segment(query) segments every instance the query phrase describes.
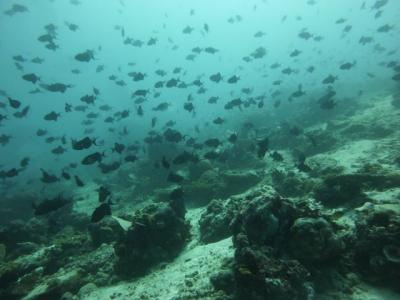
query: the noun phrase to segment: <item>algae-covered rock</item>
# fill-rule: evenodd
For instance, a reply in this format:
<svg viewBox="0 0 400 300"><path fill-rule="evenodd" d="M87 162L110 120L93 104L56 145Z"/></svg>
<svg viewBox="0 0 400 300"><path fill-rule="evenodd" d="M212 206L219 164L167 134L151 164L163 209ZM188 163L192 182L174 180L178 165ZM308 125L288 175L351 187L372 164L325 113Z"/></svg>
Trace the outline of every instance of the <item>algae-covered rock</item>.
<svg viewBox="0 0 400 300"><path fill-rule="evenodd" d="M256 172L252 170L250 171L221 171L214 169L203 172L199 179L194 181L189 184L185 185L185 192L187 196L187 199L191 205L196 207L208 204L212 199L219 198L226 198L232 195L242 193L258 183L261 179L261 176Z"/></svg>
<svg viewBox="0 0 400 300"><path fill-rule="evenodd" d="M334 258L336 256L343 250L344 244L341 240L335 233L331 224L325 219L321 217L317 218L308 218L302 218L296 219L290 230L290 246L293 256L303 262L318 262Z"/></svg>
<svg viewBox="0 0 400 300"><path fill-rule="evenodd" d="M364 202L368 200L363 191L370 190L379 190L381 191L389 188L400 187L400 175L396 174L378 174L356 173L354 174L345 174L327 177L320 186L315 189L315 198L320 201L325 205L329 207L335 207L341 205L355 205L360 204L360 200Z"/></svg>
<svg viewBox="0 0 400 300"><path fill-rule="evenodd" d="M356 233L354 239L354 243L353 247L356 266L363 277L373 283L377 283L397 289L400 276L400 215L398 210L394 210L382 205L373 205L360 216L356 224Z"/></svg>
<svg viewBox="0 0 400 300"><path fill-rule="evenodd" d="M99 222L90 224L88 229L93 243L96 247L104 243L111 243L120 239L124 231L122 227L119 222L112 217L108 216L104 218Z"/></svg>
<svg viewBox="0 0 400 300"><path fill-rule="evenodd" d="M181 209L173 209L178 206L167 203L159 203L157 204L151 204L140 210L136 213L132 222L132 226L126 231L120 240L115 244L115 252L118 257L115 267L116 272L123 277L131 277L143 275L152 267L158 263L172 259L181 251L186 242L189 237L189 226L181 215Z"/></svg>

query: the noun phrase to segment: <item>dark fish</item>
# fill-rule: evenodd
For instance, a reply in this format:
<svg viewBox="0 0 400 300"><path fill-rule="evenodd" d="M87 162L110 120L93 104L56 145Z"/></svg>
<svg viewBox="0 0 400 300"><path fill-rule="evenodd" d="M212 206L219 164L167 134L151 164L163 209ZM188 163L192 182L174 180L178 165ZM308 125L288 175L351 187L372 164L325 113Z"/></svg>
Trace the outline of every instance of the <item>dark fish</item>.
<svg viewBox="0 0 400 300"><path fill-rule="evenodd" d="M4 146L9 143L10 139L11 139L11 135L7 135L4 134L0 135L0 143L3 147Z"/></svg>
<svg viewBox="0 0 400 300"><path fill-rule="evenodd" d="M211 54L214 54L219 51L219 50L212 47L208 47L204 48L204 51Z"/></svg>
<svg viewBox="0 0 400 300"><path fill-rule="evenodd" d="M125 145L119 143L115 143L113 148L112 151L112 152L116 152L120 154L125 150Z"/></svg>
<svg viewBox="0 0 400 300"><path fill-rule="evenodd" d="M58 155L60 155L66 152L66 149L61 146L59 146L51 150L52 153Z"/></svg>
<svg viewBox="0 0 400 300"><path fill-rule="evenodd" d="M170 168L170 164L167 160L165 156L163 156L161 162L162 166L166 169L168 170Z"/></svg>
<svg viewBox="0 0 400 300"><path fill-rule="evenodd" d="M138 158L136 155L131 154L131 155L126 156L125 159L126 162L132 162L132 163L136 161Z"/></svg>
<svg viewBox="0 0 400 300"><path fill-rule="evenodd" d="M400 73L396 74L392 77L392 80L399 81L400 81Z"/></svg>
<svg viewBox="0 0 400 300"><path fill-rule="evenodd" d="M43 136L47 134L47 131L43 129L39 129L36 131L36 135L39 136Z"/></svg>
<svg viewBox="0 0 400 300"><path fill-rule="evenodd" d="M15 118L21 118L26 117L26 116L28 113L30 109L30 106L28 106L24 107L21 111L16 112L13 114Z"/></svg>
<svg viewBox="0 0 400 300"><path fill-rule="evenodd" d="M226 81L231 84L237 83L240 79L241 78L235 75L232 76Z"/></svg>
<svg viewBox="0 0 400 300"><path fill-rule="evenodd" d="M78 187L84 187L85 185L83 181L76 175L74 175L75 182Z"/></svg>
<svg viewBox="0 0 400 300"><path fill-rule="evenodd" d="M94 52L91 50L86 50L85 52L79 53L75 55L75 59L78 61L83 62L88 62L93 59L94 59Z"/></svg>
<svg viewBox="0 0 400 300"><path fill-rule="evenodd" d="M65 23L69 30L73 31L74 32L79 29L79 26L75 24L67 22L65 22Z"/></svg>
<svg viewBox="0 0 400 300"><path fill-rule="evenodd" d="M55 113L57 112L53 111L49 113L44 116L44 120L49 121L57 121L60 116L60 113Z"/></svg>
<svg viewBox="0 0 400 300"><path fill-rule="evenodd" d="M290 53L290 57L295 57L299 55L300 53L301 55L301 51L300 51L297 49L296 49Z"/></svg>
<svg viewBox="0 0 400 300"><path fill-rule="evenodd" d="M208 99L208 103L213 104L217 103L217 102L219 98L220 97L218 97L212 96L214 97L211 97Z"/></svg>
<svg viewBox="0 0 400 300"><path fill-rule="evenodd" d="M207 139L204 143L205 145L209 147L213 147L215 148L221 145L222 144L220 140L216 138L209 138L211 139Z"/></svg>
<svg viewBox="0 0 400 300"><path fill-rule="evenodd" d="M30 158L28 157L24 157L26 158L21 159L20 164L21 167L23 168L27 167L30 161Z"/></svg>
<svg viewBox="0 0 400 300"><path fill-rule="evenodd" d="M282 155L279 152L275 151L270 154L270 155L274 161L282 162L284 160Z"/></svg>
<svg viewBox="0 0 400 300"><path fill-rule="evenodd" d="M230 101L224 105L224 108L228 110L231 109L233 109L235 107L239 107L240 110L241 108L242 103L243 105L243 101L239 98L235 98L237 99L234 99Z"/></svg>
<svg viewBox="0 0 400 300"><path fill-rule="evenodd" d="M45 183L53 183L59 181L59 178L57 176L50 174L44 170L42 169L40 169L42 173L41 181Z"/></svg>
<svg viewBox="0 0 400 300"><path fill-rule="evenodd" d="M194 106L192 102L188 102L184 103L184 109L189 112L194 112L195 107Z"/></svg>
<svg viewBox="0 0 400 300"><path fill-rule="evenodd" d="M233 133L228 137L228 141L233 144L236 143L237 139L238 138L237 133Z"/></svg>
<svg viewBox="0 0 400 300"><path fill-rule="evenodd" d="M298 158L298 164L296 164L296 166L300 171L305 172L309 172L313 170L305 163L306 158L304 154L302 153L301 152Z"/></svg>
<svg viewBox="0 0 400 300"><path fill-rule="evenodd" d="M61 83L54 83L52 84L40 84L40 86L48 91L52 92L56 92L65 93L65 92L67 89L72 87L72 85L68 85Z"/></svg>
<svg viewBox="0 0 400 300"><path fill-rule="evenodd" d="M81 101L87 104L93 104L93 106L96 98L94 95L84 95L86 96L82 96L80 99L80 101Z"/></svg>
<svg viewBox="0 0 400 300"><path fill-rule="evenodd" d="M51 199L47 199L38 204L32 203L32 206L34 210L34 215L37 216L44 215L57 210L67 205L72 203L71 199L66 199L61 196Z"/></svg>
<svg viewBox="0 0 400 300"><path fill-rule="evenodd" d="M36 75L33 73L28 73L30 74L26 74L22 76L23 79L32 83L36 84L37 81L40 81L40 78Z"/></svg>
<svg viewBox="0 0 400 300"><path fill-rule="evenodd" d="M170 104L166 102L162 102L152 109L154 111L163 111L167 110Z"/></svg>
<svg viewBox="0 0 400 300"><path fill-rule="evenodd" d="M21 106L21 102L19 100L13 99L9 97L8 96L9 104L12 108L17 109Z"/></svg>
<svg viewBox="0 0 400 300"><path fill-rule="evenodd" d="M185 178L177 173L173 172L170 172L167 178L167 181L170 182L177 183L181 183Z"/></svg>
<svg viewBox="0 0 400 300"><path fill-rule="evenodd" d="M137 110L137 114L140 116L143 116L144 112L143 114L143 109L141 105L140 104Z"/></svg>
<svg viewBox="0 0 400 300"><path fill-rule="evenodd" d="M27 10L29 9L25 6L20 4L13 4L11 8L5 11L4 10L4 14L11 16L12 16L17 13L21 13L29 11Z"/></svg>
<svg viewBox="0 0 400 300"><path fill-rule="evenodd" d="M91 216L91 221L92 223L96 223L100 221L106 216L111 216L111 208L109 203L103 203L94 210Z"/></svg>
<svg viewBox="0 0 400 300"><path fill-rule="evenodd" d="M183 136L179 131L169 128L163 133L164 138L169 142L172 142L177 143L183 140L184 137Z"/></svg>
<svg viewBox="0 0 400 300"><path fill-rule="evenodd" d="M343 70L348 70L352 68L355 64L355 62L352 63L348 62L346 63L345 63L341 65L340 64L340 69Z"/></svg>
<svg viewBox="0 0 400 300"><path fill-rule="evenodd" d="M212 75L208 78L212 81L218 83L222 80L222 76L221 73L218 72L218 73Z"/></svg>
<svg viewBox="0 0 400 300"><path fill-rule="evenodd" d="M208 151L210 152L206 152L203 157L206 159L213 160L217 159L219 156L219 152L215 151Z"/></svg>
<svg viewBox="0 0 400 300"><path fill-rule="evenodd" d="M325 84L330 84L335 82L338 78L338 76L334 76L330 74L331 75L329 75L324 79L323 79L322 83Z"/></svg>
<svg viewBox="0 0 400 300"><path fill-rule="evenodd" d="M198 156L192 153L190 153L186 151L183 152L175 157L172 162L177 165L182 164L189 162L197 163L199 160Z"/></svg>
<svg viewBox="0 0 400 300"><path fill-rule="evenodd" d="M71 179L71 175L65 171L62 171L61 175L64 179L69 180Z"/></svg>
<svg viewBox="0 0 400 300"><path fill-rule="evenodd" d="M100 163L104 155L103 154L99 152L95 152L95 153L90 154L83 158L81 162L84 165L91 165L97 162L98 163Z"/></svg>
<svg viewBox="0 0 400 300"><path fill-rule="evenodd" d="M224 123L224 119L220 117L217 117L217 118L213 120L213 123L218 125L222 125Z"/></svg>
<svg viewBox="0 0 400 300"><path fill-rule="evenodd" d="M74 150L78 150L89 149L92 145L96 145L96 139L92 139L88 137L86 137L82 139L77 141L76 140L72 140L72 147Z"/></svg>
<svg viewBox="0 0 400 300"><path fill-rule="evenodd" d="M190 34L194 29L193 27L187 26L182 30L182 33L186 34Z"/></svg>
<svg viewBox="0 0 400 300"><path fill-rule="evenodd" d="M112 195L111 194L111 193L106 187L102 186L98 189L98 199L100 203L106 202L107 198Z"/></svg>
<svg viewBox="0 0 400 300"><path fill-rule="evenodd" d="M167 88L176 87L179 82L177 79L171 78L173 79L171 79L166 82L166 86Z"/></svg>
<svg viewBox="0 0 400 300"><path fill-rule="evenodd" d="M149 91L150 90L141 89L140 89L136 90L136 91L132 93L132 97L138 96L145 97L146 97L146 96Z"/></svg>
<svg viewBox="0 0 400 300"><path fill-rule="evenodd" d="M263 158L268 150L269 145L269 141L268 137L265 138L257 142L257 148L258 146L257 153L258 158Z"/></svg>
<svg viewBox="0 0 400 300"><path fill-rule="evenodd" d="M121 163L117 161L107 164L101 163L99 163L98 166L103 174L104 174L117 170L121 165Z"/></svg>

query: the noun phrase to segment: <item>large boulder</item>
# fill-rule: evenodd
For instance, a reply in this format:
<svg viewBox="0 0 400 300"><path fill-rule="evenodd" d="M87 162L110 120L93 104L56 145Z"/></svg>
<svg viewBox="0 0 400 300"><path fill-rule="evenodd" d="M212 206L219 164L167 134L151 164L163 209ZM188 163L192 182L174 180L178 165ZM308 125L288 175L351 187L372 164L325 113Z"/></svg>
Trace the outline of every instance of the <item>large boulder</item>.
<svg viewBox="0 0 400 300"><path fill-rule="evenodd" d="M161 262L168 261L177 256L184 246L189 237L189 226L184 217L184 212L181 201L174 201L169 203L163 203L151 204L138 211L134 216L131 227L125 232L120 240L115 245L115 252L118 257L115 267L116 272L121 276L125 278L139 276L144 274L152 267Z"/></svg>

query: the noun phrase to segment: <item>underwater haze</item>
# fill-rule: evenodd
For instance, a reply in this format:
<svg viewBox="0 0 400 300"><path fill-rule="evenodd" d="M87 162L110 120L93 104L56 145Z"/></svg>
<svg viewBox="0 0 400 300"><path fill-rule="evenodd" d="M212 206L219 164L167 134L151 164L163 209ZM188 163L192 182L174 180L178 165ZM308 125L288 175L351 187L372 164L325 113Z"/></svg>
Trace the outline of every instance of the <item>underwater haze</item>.
<svg viewBox="0 0 400 300"><path fill-rule="evenodd" d="M216 1L58 0L2 0L0 8L0 298L8 299L273 299L398 299L400 243L400 2L395 0L220 0Z"/></svg>

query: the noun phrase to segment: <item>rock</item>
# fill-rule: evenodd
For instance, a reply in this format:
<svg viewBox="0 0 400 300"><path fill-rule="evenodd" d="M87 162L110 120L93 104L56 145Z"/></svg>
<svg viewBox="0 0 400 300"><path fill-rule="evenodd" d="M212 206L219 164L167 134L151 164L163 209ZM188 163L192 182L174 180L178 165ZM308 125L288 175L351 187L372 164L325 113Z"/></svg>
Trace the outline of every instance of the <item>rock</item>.
<svg viewBox="0 0 400 300"><path fill-rule="evenodd" d="M354 237L354 245L352 245L354 260L357 267L363 278L368 280L368 281L397 289L400 276L400 214L397 210L389 209L382 205L372 205L370 209L363 212L356 223L356 233Z"/></svg>
<svg viewBox="0 0 400 300"><path fill-rule="evenodd" d="M91 223L88 228L91 239L93 243L97 248L99 246L103 243L110 243L114 242L118 240L123 236L124 230L121 226L119 222L111 216L104 217L100 222L95 223Z"/></svg>
<svg viewBox="0 0 400 300"><path fill-rule="evenodd" d="M314 263L323 261L334 258L343 250L344 245L340 238L335 234L331 225L326 219L320 217L318 218L300 218L296 219L290 230L290 243L291 251L294 257L305 263Z"/></svg>
<svg viewBox="0 0 400 300"><path fill-rule="evenodd" d="M175 211L169 203L159 203L155 204L151 204L136 212L130 228L125 232L120 240L115 245L115 252L118 257L115 267L117 274L125 278L139 276L144 274L152 267L157 264L171 259L177 256L182 249L189 237L189 225L183 218L179 216L180 211Z"/></svg>
<svg viewBox="0 0 400 300"><path fill-rule="evenodd" d="M261 176L256 172L252 170L248 171L219 171L216 169L206 171L200 176L198 180L192 181L191 183L184 186L185 194L190 205L196 207L207 205L212 199L223 198L223 199L233 195L242 193L257 184L261 180Z"/></svg>
<svg viewBox="0 0 400 300"><path fill-rule="evenodd" d="M88 295L97 289L99 288L93 283L89 283L83 286L79 289L78 294L79 298L81 299L86 298L84 297Z"/></svg>
<svg viewBox="0 0 400 300"><path fill-rule="evenodd" d="M358 206L364 202L369 200L363 192L365 190L382 190L400 186L400 175L394 174L370 174L357 173L353 174L345 174L333 176L329 176L325 178L322 184L315 189L314 194L316 199L328 207L336 207L342 205Z"/></svg>
<svg viewBox="0 0 400 300"><path fill-rule="evenodd" d="M232 294L234 291L235 283L234 276L234 272L231 270L224 270L215 274L210 277L210 281L215 289L217 290L221 290L228 294Z"/></svg>

